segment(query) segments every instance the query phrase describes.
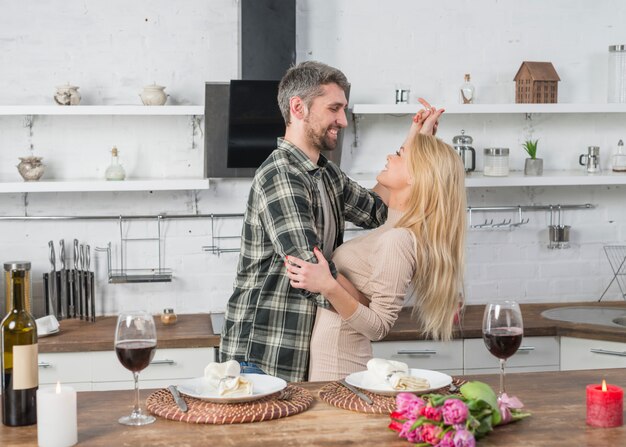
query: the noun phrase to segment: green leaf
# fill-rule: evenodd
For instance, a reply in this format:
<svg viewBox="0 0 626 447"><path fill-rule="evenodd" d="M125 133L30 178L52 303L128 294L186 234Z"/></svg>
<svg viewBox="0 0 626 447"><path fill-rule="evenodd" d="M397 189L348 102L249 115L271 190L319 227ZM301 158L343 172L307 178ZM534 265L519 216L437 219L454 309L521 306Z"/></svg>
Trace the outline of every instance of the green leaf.
<svg viewBox="0 0 626 447"><path fill-rule="evenodd" d="M482 382L475 381L464 384L460 388L461 394L468 399L472 399L484 402L490 407L491 413L491 421L495 426L501 421L501 417L498 406L496 394L490 386ZM477 405L474 409L480 409ZM473 411L471 407L469 411Z"/></svg>
<svg viewBox="0 0 626 447"><path fill-rule="evenodd" d="M538 144L538 139L534 141L532 140L528 140L522 145L525 150L528 154L531 159L536 159L537 148Z"/></svg>

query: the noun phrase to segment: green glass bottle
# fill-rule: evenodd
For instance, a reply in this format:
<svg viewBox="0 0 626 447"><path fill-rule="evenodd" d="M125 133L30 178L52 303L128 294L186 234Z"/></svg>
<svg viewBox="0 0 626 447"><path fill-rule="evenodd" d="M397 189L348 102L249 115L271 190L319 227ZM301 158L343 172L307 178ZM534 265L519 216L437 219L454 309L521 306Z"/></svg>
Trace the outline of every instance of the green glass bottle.
<svg viewBox="0 0 626 447"><path fill-rule="evenodd" d="M27 308L30 274L30 262L9 262L4 264L8 285L6 289L8 293L7 300L12 300L12 308L0 325L2 385L2 421L5 426L21 426L37 424L36 392L38 388L38 351L36 323Z"/></svg>

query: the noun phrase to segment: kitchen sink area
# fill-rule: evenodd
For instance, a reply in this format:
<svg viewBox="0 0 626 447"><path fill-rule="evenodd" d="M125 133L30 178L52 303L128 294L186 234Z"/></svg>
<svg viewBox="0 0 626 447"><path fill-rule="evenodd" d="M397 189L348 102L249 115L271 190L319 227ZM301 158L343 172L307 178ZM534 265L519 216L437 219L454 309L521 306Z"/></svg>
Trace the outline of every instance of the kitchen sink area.
<svg viewBox="0 0 626 447"><path fill-rule="evenodd" d="M621 308L582 306L573 306L571 307L562 307L550 309L541 312L541 316L548 319L581 324L591 324L612 327L626 328L626 309Z"/></svg>

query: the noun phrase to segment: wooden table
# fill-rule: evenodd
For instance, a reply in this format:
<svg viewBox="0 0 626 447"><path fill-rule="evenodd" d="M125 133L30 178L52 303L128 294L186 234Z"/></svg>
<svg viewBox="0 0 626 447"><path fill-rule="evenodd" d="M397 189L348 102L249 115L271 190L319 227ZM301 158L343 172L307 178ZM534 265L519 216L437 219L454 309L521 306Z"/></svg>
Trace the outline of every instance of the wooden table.
<svg viewBox="0 0 626 447"><path fill-rule="evenodd" d="M369 415L342 410L328 405L317 398L317 392L325 383L301 384L315 396L315 401L309 410L288 418L256 423L225 426L221 425L195 425L156 418L156 423L143 427L126 427L116 423L119 417L130 412L132 401L132 391L83 392L78 394L78 436L80 445L107 446L310 446L367 445L409 447L409 443L387 429L389 418L383 415ZM587 427L585 423L585 385L599 382L604 378L610 383L626 388L626 369L559 372L531 373L517 373L507 377L508 392L521 398L533 416L516 423L500 427L478 443L478 447L497 446L549 447L570 446L626 446L626 427L607 429ZM15 428L0 426L0 446L36 446L36 426ZM471 377L497 387L498 375ZM146 398L150 391L142 391L142 399Z"/></svg>

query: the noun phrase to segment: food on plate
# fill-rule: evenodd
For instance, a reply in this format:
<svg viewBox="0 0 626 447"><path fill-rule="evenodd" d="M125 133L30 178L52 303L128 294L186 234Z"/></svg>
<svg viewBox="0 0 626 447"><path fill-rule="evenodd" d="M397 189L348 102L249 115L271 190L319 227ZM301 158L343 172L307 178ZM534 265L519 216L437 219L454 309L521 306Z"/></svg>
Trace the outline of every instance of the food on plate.
<svg viewBox="0 0 626 447"><path fill-rule="evenodd" d="M220 396L249 395L253 394L253 386L252 382L241 375L241 370L240 365L236 360L231 360L223 363L212 362L208 364L204 371L204 376L217 391Z"/></svg>
<svg viewBox="0 0 626 447"><path fill-rule="evenodd" d="M377 358L373 358L367 362L367 371L378 379L387 383L395 390L406 391L422 391L430 388L430 384L428 380L424 378L411 376L408 365L402 362Z"/></svg>

